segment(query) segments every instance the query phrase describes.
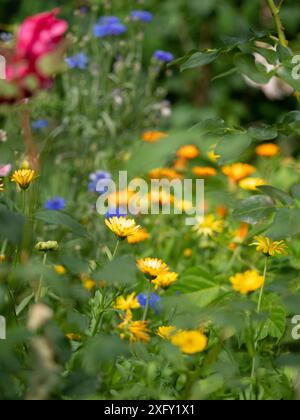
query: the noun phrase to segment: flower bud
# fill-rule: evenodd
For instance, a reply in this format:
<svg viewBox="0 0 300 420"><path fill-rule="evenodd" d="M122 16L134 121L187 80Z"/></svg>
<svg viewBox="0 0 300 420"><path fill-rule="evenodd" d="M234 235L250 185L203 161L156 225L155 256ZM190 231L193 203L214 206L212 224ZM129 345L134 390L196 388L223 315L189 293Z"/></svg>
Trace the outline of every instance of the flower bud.
<svg viewBox="0 0 300 420"><path fill-rule="evenodd" d="M36 244L35 248L37 251L46 252L53 251L57 251L59 247L57 241L50 241L46 242L40 242Z"/></svg>

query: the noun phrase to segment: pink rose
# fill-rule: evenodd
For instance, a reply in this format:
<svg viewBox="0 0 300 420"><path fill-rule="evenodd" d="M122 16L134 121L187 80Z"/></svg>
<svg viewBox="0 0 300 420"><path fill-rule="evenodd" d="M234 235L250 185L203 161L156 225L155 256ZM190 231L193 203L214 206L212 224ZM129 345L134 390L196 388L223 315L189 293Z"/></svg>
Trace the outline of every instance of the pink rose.
<svg viewBox="0 0 300 420"><path fill-rule="evenodd" d="M7 86L0 94L0 103L10 103L30 97L40 89L47 89L51 87L53 83L53 76L57 70L45 68L44 57L52 53L54 55L53 62L61 60L63 52L59 50L59 44L63 41L63 37L68 27L67 22L56 17L59 12L59 8L52 11L43 13L27 18L21 25L17 34L16 47L14 51L8 51L4 54L6 57L6 76Z"/></svg>
<svg viewBox="0 0 300 420"><path fill-rule="evenodd" d="M34 62L39 58L55 50L58 45L62 40L63 36L67 30L68 26L67 22L56 17L60 10L55 8L53 11L43 13L27 18L20 27L17 36L16 55L20 58L29 60L30 62Z"/></svg>
<svg viewBox="0 0 300 420"><path fill-rule="evenodd" d="M0 167L0 177L5 177L9 175L11 171L12 167L12 165L10 164L9 164L2 166L1 164Z"/></svg>

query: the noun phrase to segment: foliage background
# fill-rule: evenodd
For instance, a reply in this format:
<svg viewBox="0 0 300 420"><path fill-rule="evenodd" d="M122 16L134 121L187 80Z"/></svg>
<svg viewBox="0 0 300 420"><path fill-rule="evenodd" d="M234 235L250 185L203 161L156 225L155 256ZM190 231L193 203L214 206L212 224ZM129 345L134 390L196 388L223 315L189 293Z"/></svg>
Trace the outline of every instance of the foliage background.
<svg viewBox="0 0 300 420"><path fill-rule="evenodd" d="M245 337L242 345L235 344L235 361L230 360L231 343L223 353L220 348L211 351L204 367L201 384L196 381L194 371L199 374L192 362L187 362L167 345L154 343L152 353L143 347L137 347L134 358L118 363L117 368L109 362L112 356L128 356L128 348L110 336L110 328L116 324L109 315L102 335L91 340L80 356L71 357L71 350L62 333L70 330L80 333L93 326L95 311L102 309L100 292L88 303L89 294L74 282L79 273L88 271L91 261L100 261L94 276L98 280L102 277L103 254L98 242L111 244L110 235L99 228L96 222L90 223L94 199L88 199L84 190L88 172L97 164L109 164L117 171L119 161L115 153L121 143L126 151L131 145L131 138L137 138L142 127L136 127L134 118L119 126L117 117L115 123L116 129L105 131L100 140L90 121L94 122L91 107L80 106L72 111L72 96L80 91L82 79L76 79L69 97L66 87L68 81L64 74L58 78L54 92L42 94L33 106L33 118L47 117L59 123L59 127L51 127L52 148L43 160L43 187L34 187L33 193L37 198L37 211L48 197L58 193L66 197L71 204L68 210L81 225L69 222L69 232L37 223L37 238L56 239L65 243L57 258L71 273L62 286L60 280L43 267L39 258L34 256L27 266L14 269L8 280L22 298L30 281L38 279L42 272L54 293L63 298L63 304L55 302L55 320L46 328L45 335L51 342L55 353L55 363L50 368L21 356L23 341L28 340L28 332L9 320L13 326L7 346L0 349L0 394L3 399L21 398L33 394L51 371L54 383L60 368L66 364L68 373L51 394L52 398L120 398L233 398L243 397L245 385L240 377L246 374L248 362L245 348L251 346ZM227 36L243 38L256 31L274 31L273 20L262 0L207 0L91 1L87 3L76 1L27 1L0 0L0 21L11 28L26 16L58 6L62 8L62 15L72 24L77 22L74 10L85 5L97 8L97 17L104 9L125 17L134 8L144 8L154 13L154 22L147 28L144 48L142 81L147 75L147 64L156 48L172 51L176 57L183 57L188 51L222 47ZM269 101L259 89L249 89L241 75L234 74L224 79L212 81L214 77L230 69L232 60L225 58L209 66L180 73L176 67L167 71L169 77L160 80L162 86L166 87L173 110L171 119L159 128L182 131L205 119L224 119L229 126L243 126L278 123L286 113L298 107L297 99L293 96L281 101ZM212 303L220 290L219 286L228 279L222 273L228 266L229 254L213 249L205 250L188 262L182 260L182 252L188 246L196 246L189 237L183 240L176 221L168 220L155 224L152 234L155 238L146 251L139 247L139 254L154 254L171 261L174 270L186 271L180 284L185 294L200 289L199 302ZM291 341L287 332L280 353L275 334L263 347L262 367L259 372L267 399L294 399L294 382L298 367L298 344ZM285 260L273 263L271 270L272 286L269 304L280 323L286 311L290 314L299 307L299 238L294 239L290 264ZM241 309L254 310L254 302L243 302L244 307L237 298L225 294L224 301L213 315L208 308L191 307L191 318L177 320L189 328L198 319L213 316L217 326L221 327L225 319L241 332L246 326L240 319ZM282 18L294 52L300 51L299 42L300 10L295 0L285 0ZM16 116L5 124L15 147L14 151L5 149L3 157L19 161L23 158L22 139ZM274 185L285 189L299 182L299 173L283 167L277 161L277 174L272 173ZM298 163L299 137L294 134L278 138L285 156L293 156ZM135 269L127 258L117 261L115 271L124 273L118 288L124 291ZM281 355L289 355L294 353L277 377L272 369L276 358ZM250 251L243 257L262 270L261 261ZM11 313L11 305L4 298L1 302L1 313ZM92 234L88 239L82 238L81 226L87 226ZM212 189L218 193L224 186L224 181L216 181ZM63 173L53 176L63 160L65 165ZM235 270L242 269L245 261L236 261ZM150 116L145 125L149 128L155 121ZM224 200L231 204L232 196L224 193ZM1 270L1 279L7 281L7 272ZM46 148L48 139L39 139L41 145ZM276 298L279 294L284 301L287 309ZM100 141L100 153L95 154L95 147ZM57 263L56 258L51 256L50 263ZM122 381L129 385L125 390L121 385ZM225 384L234 390L230 394ZM62 114L67 120L60 121ZM270 168L259 168L269 172Z"/></svg>

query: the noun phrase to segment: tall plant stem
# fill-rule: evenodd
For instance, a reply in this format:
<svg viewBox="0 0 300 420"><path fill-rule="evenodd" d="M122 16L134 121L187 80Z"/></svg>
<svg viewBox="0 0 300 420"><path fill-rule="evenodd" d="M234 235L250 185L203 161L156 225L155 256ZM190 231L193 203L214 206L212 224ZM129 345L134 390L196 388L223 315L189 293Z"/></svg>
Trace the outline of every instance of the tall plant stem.
<svg viewBox="0 0 300 420"><path fill-rule="evenodd" d="M257 336L256 338L255 336L254 347L254 353L252 362L251 377L251 396L253 393L253 387L254 389L253 383L255 378L256 370L256 360L258 344L259 336ZM265 259L264 273L263 276L263 284L260 290L260 291L257 308L256 312L259 315L261 311L262 301L265 285L267 276L268 258L267 256Z"/></svg>
<svg viewBox="0 0 300 420"><path fill-rule="evenodd" d="M267 0L268 5L271 12L274 18L278 34L279 41L282 46L286 47L288 46L288 42L286 38L283 25L279 14L282 3L282 1L278 7L275 3L274 0Z"/></svg>
<svg viewBox="0 0 300 420"><path fill-rule="evenodd" d="M111 261L112 259L112 262L115 258L118 252L120 241L121 240L117 240L116 246L112 255Z"/></svg>
<svg viewBox="0 0 300 420"><path fill-rule="evenodd" d="M38 292L37 290L35 301L38 302L40 301L42 297L43 287L43 273L40 277L38 289ZM43 262L43 266L45 266L47 261L47 252L44 253Z"/></svg>
<svg viewBox="0 0 300 420"><path fill-rule="evenodd" d="M151 289L151 282L149 281L147 296L146 304L145 307L142 320L145 321L147 317L150 303Z"/></svg>

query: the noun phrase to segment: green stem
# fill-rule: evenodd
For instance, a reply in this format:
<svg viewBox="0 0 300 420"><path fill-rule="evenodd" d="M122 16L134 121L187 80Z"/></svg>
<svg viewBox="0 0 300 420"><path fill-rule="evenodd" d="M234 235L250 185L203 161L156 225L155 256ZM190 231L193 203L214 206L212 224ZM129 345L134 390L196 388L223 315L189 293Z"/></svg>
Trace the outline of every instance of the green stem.
<svg viewBox="0 0 300 420"><path fill-rule="evenodd" d="M43 285L43 273L40 277L38 291L37 290L35 301L38 302L40 301L42 297ZM44 253L43 262L43 266L45 266L47 261L47 252Z"/></svg>
<svg viewBox="0 0 300 420"><path fill-rule="evenodd" d="M116 246L112 255L112 257L111 261L113 261L115 258L117 254L120 242L120 240L118 240Z"/></svg>
<svg viewBox="0 0 300 420"><path fill-rule="evenodd" d="M26 214L26 191L24 190L22 190L22 211L25 216Z"/></svg>
<svg viewBox="0 0 300 420"><path fill-rule="evenodd" d="M2 246L1 250L0 255L5 255L6 250L8 242L8 241L9 240L5 239Z"/></svg>
<svg viewBox="0 0 300 420"><path fill-rule="evenodd" d="M148 279L149 284L148 288L146 304L145 306L143 315L142 320L145 321L147 317L149 308L151 292L151 284L149 280Z"/></svg>
<svg viewBox="0 0 300 420"><path fill-rule="evenodd" d="M253 393L253 389L254 387L253 383L255 379L256 369L256 362L257 350L258 346L259 334L258 335L255 339L254 346L254 353L252 362L251 377L251 396ZM259 315L261 311L262 301L265 285L267 276L268 258L267 256L265 259L264 273L263 276L263 284L260 290L260 291L257 308L256 312Z"/></svg>
<svg viewBox="0 0 300 420"><path fill-rule="evenodd" d="M282 1L278 7L275 3L274 0L267 0L268 5L271 12L274 18L277 30L280 43L282 46L286 47L288 46L288 42L285 35L284 30L284 28L279 14L281 6L282 6Z"/></svg>

